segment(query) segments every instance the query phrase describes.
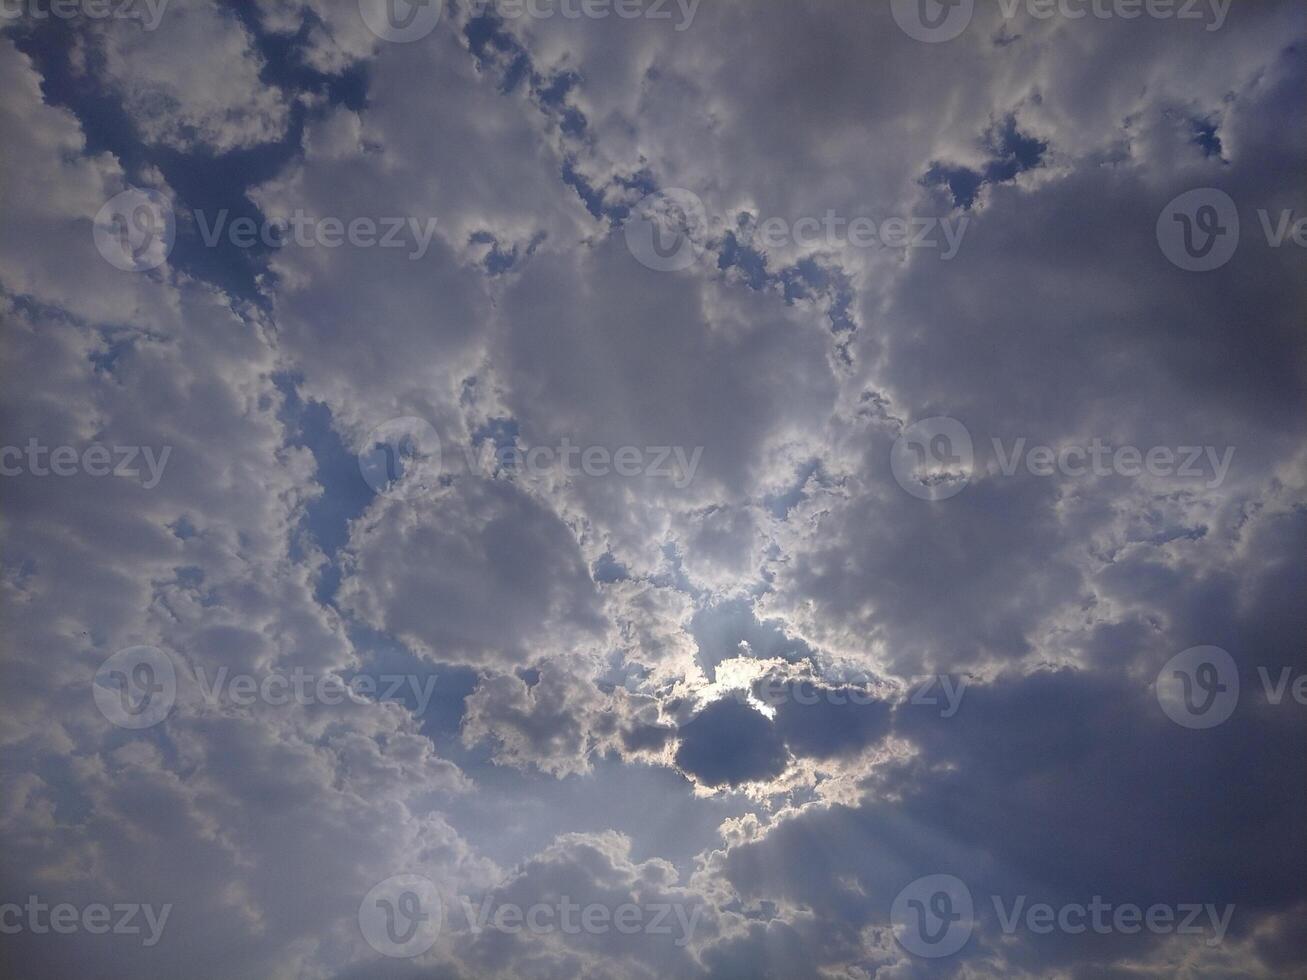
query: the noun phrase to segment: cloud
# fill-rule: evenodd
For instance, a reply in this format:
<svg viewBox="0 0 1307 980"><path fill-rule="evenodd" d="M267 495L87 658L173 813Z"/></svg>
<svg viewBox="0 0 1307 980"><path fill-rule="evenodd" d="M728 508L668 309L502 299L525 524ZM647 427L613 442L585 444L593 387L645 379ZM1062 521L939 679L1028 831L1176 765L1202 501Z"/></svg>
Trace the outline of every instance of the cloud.
<svg viewBox="0 0 1307 980"><path fill-rule="evenodd" d="M779 776L786 766L787 758L784 744L764 715L751 707L730 698L711 703L679 729L676 762L686 772L708 786L730 785L734 787L747 782L766 781Z"/></svg>
<svg viewBox="0 0 1307 980"><path fill-rule="evenodd" d="M265 84L259 76L265 64L238 16L204 0L170 4L163 7L156 29L144 30L138 22L113 18L101 23L108 26L88 40L93 47L84 57L97 76L117 90L144 140L182 151L202 150L219 154L280 140L286 134L289 108L279 89Z"/></svg>

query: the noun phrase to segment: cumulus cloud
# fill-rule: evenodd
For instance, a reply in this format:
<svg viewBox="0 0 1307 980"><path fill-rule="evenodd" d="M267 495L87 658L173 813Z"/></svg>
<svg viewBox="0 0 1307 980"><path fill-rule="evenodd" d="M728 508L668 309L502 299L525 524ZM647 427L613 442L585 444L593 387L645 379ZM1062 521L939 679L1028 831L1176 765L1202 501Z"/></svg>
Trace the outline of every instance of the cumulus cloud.
<svg viewBox="0 0 1307 980"><path fill-rule="evenodd" d="M155 28L144 30L141 21L113 18L103 22L108 28L96 36L84 60L97 77L120 92L125 107L144 140L182 151L203 150L219 154L281 139L286 132L289 108L281 92L260 78L265 62L253 45L253 40L236 14L206 0L164 4Z"/></svg>

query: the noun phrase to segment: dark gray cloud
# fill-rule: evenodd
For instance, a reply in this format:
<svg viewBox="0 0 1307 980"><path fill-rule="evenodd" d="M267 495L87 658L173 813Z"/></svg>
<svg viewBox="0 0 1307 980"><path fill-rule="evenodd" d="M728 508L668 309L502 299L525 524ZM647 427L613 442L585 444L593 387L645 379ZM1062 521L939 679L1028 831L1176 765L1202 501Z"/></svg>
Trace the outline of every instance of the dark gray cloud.
<svg viewBox="0 0 1307 980"><path fill-rule="evenodd" d="M698 713L679 730L676 763L689 774L709 786L737 786L745 782L765 781L780 775L786 765L785 745L768 720L754 708L735 700L726 699L714 702Z"/></svg>

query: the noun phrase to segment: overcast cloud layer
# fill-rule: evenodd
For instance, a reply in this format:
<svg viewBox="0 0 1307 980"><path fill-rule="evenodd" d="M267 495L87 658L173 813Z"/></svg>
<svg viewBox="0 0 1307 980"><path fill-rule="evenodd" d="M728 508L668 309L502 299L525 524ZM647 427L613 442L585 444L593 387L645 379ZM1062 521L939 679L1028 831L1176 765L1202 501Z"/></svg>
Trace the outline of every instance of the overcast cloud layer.
<svg viewBox="0 0 1307 980"><path fill-rule="evenodd" d="M1307 381L1306 6L1296 0L874 0L485 0L21 1L0 19L0 624L0 968L11 977L382 978L1262 978L1307 976Z"/></svg>

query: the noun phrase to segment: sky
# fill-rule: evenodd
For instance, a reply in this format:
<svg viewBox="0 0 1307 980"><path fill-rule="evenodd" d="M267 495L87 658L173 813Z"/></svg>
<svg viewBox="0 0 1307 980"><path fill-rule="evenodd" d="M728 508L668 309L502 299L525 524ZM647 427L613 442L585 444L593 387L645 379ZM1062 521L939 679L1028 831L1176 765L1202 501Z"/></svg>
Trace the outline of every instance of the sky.
<svg viewBox="0 0 1307 980"><path fill-rule="evenodd" d="M1275 978L1307 975L1307 335L1304 330L1307 7L1295 0L239 0L6 0L0 13L0 963L6 976L261 978L313 980L524 978L908 980L912 978Z"/></svg>

